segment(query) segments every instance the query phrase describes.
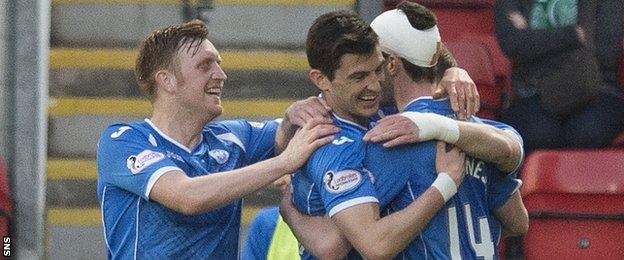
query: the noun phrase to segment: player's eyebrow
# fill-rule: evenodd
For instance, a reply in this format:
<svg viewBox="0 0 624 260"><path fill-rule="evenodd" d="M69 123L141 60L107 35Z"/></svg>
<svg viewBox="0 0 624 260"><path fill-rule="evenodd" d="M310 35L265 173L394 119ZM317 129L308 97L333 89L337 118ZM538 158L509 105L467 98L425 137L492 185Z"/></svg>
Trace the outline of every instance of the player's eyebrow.
<svg viewBox="0 0 624 260"><path fill-rule="evenodd" d="M349 79L359 79L367 76L371 73L367 71L358 71L351 74L346 78Z"/></svg>

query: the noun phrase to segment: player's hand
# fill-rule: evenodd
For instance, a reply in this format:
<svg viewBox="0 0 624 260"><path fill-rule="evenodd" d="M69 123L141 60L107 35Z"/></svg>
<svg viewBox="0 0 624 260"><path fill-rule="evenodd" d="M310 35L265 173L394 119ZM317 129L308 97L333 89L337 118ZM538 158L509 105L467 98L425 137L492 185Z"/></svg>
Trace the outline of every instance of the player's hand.
<svg viewBox="0 0 624 260"><path fill-rule="evenodd" d="M285 175L273 182L273 186L281 191L290 186L291 179L291 175Z"/></svg>
<svg viewBox="0 0 624 260"><path fill-rule="evenodd" d="M322 119L324 123L331 123L331 119L329 115L331 109L328 105L325 100L319 97L310 97L303 100L295 101L286 111L286 117L290 122L292 124L299 127L303 127L306 123L313 119Z"/></svg>
<svg viewBox="0 0 624 260"><path fill-rule="evenodd" d="M478 111L480 107L480 98L475 83L464 69L454 67L446 70L442 79L434 92L433 98L440 98L448 95L453 110L457 115L459 120L465 120L469 117L475 115Z"/></svg>
<svg viewBox="0 0 624 260"><path fill-rule="evenodd" d="M436 173L444 172L448 174L454 181L458 187L462 182L465 175L465 153L455 146L438 141L436 145Z"/></svg>
<svg viewBox="0 0 624 260"><path fill-rule="evenodd" d="M290 173L294 172L302 166L316 149L334 140L334 135L341 130L332 124L327 124L323 119L315 118L307 122L303 127L298 130L288 144L285 150L278 156L289 174Z"/></svg>
<svg viewBox="0 0 624 260"><path fill-rule="evenodd" d="M369 142L384 142L383 146L387 148L407 144L419 142L419 129L416 124L409 119L399 114L396 114L385 117L378 121L376 126L367 132L363 138L364 141Z"/></svg>

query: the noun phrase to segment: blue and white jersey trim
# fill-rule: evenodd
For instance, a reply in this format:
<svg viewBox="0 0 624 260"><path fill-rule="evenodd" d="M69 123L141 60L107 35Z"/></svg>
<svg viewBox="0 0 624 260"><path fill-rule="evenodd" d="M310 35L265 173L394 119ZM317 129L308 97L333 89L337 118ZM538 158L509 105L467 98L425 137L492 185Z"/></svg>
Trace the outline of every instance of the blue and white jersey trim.
<svg viewBox="0 0 624 260"><path fill-rule="evenodd" d="M331 217L337 213L347 208L357 205L367 203L379 203L378 199L372 196L368 196L364 197L360 197L342 202L330 209L328 216Z"/></svg>

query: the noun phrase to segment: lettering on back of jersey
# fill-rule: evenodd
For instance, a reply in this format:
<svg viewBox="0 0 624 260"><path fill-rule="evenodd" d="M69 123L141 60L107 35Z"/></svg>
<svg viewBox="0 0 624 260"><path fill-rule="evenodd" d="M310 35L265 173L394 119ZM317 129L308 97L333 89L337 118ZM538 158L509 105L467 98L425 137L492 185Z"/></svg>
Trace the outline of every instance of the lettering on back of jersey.
<svg viewBox="0 0 624 260"><path fill-rule="evenodd" d="M339 193L344 192L350 190L354 188L359 184L361 180L361 176L359 172L354 170L344 170L337 172L329 171L324 174L323 180L326 190L332 193Z"/></svg>
<svg viewBox="0 0 624 260"><path fill-rule="evenodd" d="M210 156L215 159L218 164L224 164L229 158L229 154L227 151L220 149L216 149L214 150L210 150L209 153Z"/></svg>
<svg viewBox="0 0 624 260"><path fill-rule="evenodd" d="M466 160L465 166L467 175L478 179L482 181L485 184L487 184L487 177L483 172L483 167L485 164L485 162L471 157L467 157Z"/></svg>
<svg viewBox="0 0 624 260"><path fill-rule="evenodd" d="M110 136L112 138L117 138L121 136L124 132L131 129L131 127L127 126L121 126L117 131L112 133Z"/></svg>
<svg viewBox="0 0 624 260"><path fill-rule="evenodd" d="M137 155L131 155L127 160L127 166L133 174L137 174L137 173L153 164L162 160L165 158L165 154L149 150L145 150Z"/></svg>
<svg viewBox="0 0 624 260"><path fill-rule="evenodd" d="M341 136L340 138L334 140L332 143L336 145L341 145L348 142L350 143L355 141L345 136Z"/></svg>

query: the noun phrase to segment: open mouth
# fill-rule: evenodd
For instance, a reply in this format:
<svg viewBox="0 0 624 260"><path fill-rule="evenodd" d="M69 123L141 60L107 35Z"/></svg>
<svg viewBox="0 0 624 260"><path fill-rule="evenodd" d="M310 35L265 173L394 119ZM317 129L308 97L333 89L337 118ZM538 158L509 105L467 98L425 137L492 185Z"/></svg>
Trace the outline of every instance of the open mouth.
<svg viewBox="0 0 624 260"><path fill-rule="evenodd" d="M215 95L220 97L221 93L221 88L219 87L213 87L211 88L205 88L204 92L209 95Z"/></svg>
<svg viewBox="0 0 624 260"><path fill-rule="evenodd" d="M365 94L358 96L358 99L362 101L372 102L373 101L377 100L377 99L379 95L377 94Z"/></svg>

